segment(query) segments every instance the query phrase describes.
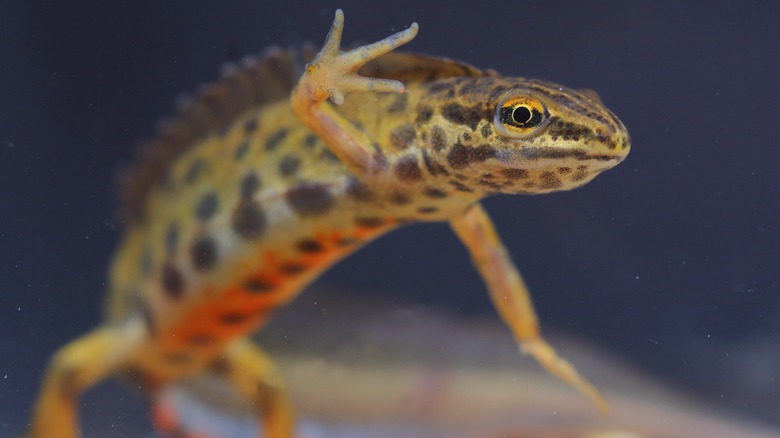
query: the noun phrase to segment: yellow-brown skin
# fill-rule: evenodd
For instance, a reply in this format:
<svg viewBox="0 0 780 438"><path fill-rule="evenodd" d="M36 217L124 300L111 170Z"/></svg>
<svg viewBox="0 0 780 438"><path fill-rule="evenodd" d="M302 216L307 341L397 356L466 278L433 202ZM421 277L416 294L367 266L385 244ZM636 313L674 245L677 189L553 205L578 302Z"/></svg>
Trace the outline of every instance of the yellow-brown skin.
<svg viewBox="0 0 780 438"><path fill-rule="evenodd" d="M535 357L543 366L605 406L595 389L579 376L541 337L527 290L478 200L494 193L535 194L577 188L620 161L628 154L630 140L622 123L593 95L538 81L504 77L450 61L402 54L386 54L361 70L364 75L386 78L381 81L356 77L355 70L415 37L417 25L378 43L342 54L338 51L343 18L339 11L324 49L306 69L289 101L277 99L239 111L223 129L212 131L180 153L166 166L161 182L142 181L142 209L133 216L111 268L107 323L103 327L63 348L53 361L37 404L32 436L77 436L75 404L79 393L108 374L129 376L153 392L165 383L210 370L230 380L237 390L256 402L267 436L290 436L293 432L293 415L286 392L268 357L242 338L263 325L274 310L292 300L304 287L335 262L381 234L412 221L449 221L472 255L498 309L525 352ZM286 54L272 51L267 57L283 59ZM341 105L324 102L329 97Z"/></svg>

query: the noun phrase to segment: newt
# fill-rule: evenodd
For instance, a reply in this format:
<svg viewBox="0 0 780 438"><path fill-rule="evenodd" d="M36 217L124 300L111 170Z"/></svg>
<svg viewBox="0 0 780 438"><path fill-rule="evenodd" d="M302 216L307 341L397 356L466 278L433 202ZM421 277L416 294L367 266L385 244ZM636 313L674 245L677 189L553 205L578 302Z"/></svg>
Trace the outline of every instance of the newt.
<svg viewBox="0 0 780 438"><path fill-rule="evenodd" d="M392 51L417 36L417 24L380 41L344 52L340 50L344 16L339 9L323 47L301 72L300 51L273 49L225 70L222 79L202 88L196 98L182 104L177 117L163 125L157 138L147 144L122 182L121 208L126 227L110 268L105 323L61 348L50 361L34 411L30 432L32 437L78 437L78 396L97 382L112 375L133 381L153 395L166 385L207 372L224 379L240 394L252 402L265 437L290 437L296 432L293 408L289 393L270 357L245 337L264 326L275 311L291 301L323 271L379 236L413 222L447 221L469 252L500 315L514 335L521 351L605 409L607 404L597 390L543 339L527 287L479 200L494 194L541 194L578 188L623 160L631 148L625 125L590 91L580 91L542 81L502 75L448 59Z"/></svg>

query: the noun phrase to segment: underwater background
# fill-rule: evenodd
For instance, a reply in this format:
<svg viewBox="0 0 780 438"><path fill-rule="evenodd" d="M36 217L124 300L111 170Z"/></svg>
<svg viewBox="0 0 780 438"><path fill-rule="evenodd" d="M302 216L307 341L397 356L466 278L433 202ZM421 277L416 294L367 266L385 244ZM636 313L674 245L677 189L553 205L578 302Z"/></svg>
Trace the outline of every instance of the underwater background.
<svg viewBox="0 0 780 438"><path fill-rule="evenodd" d="M153 134L156 121L172 114L175 97L217 77L220 66L272 45L321 44L337 6L346 12L344 44L372 42L417 21L421 32L404 50L448 57L507 74L549 80L575 88L593 88L628 127L634 145L626 161L579 190L541 196L497 196L483 202L530 287L544 332L573 335L709 406L772 426L780 425L780 28L780 4L769 2L438 2L398 1L379 5L356 1L275 3L258 1L200 2L8 2L0 6L0 275L0 438L23 432L45 363L53 350L99 324L107 265L122 228L116 218L115 177L132 160L134 143ZM467 255L446 224L422 224L395 231L340 263L313 287L327 286L328 306L380 302L471 318L496 318L488 296ZM443 347L460 339L440 334ZM305 292L297 301L311 305L313 299ZM567 344L553 344L568 358ZM118 391L113 396L134 398Z"/></svg>

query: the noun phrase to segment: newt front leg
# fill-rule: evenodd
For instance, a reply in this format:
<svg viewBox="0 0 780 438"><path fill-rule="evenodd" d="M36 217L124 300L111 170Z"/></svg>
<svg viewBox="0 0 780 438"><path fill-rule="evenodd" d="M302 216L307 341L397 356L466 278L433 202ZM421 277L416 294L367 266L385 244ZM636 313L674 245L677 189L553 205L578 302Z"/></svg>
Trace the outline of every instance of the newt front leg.
<svg viewBox="0 0 780 438"><path fill-rule="evenodd" d="M546 370L577 389L597 404L604 413L608 410L608 405L596 388L579 374L570 363L558 356L554 349L541 337L537 319L528 289L497 234L489 217L480 205L476 204L468 209L464 214L451 220L451 226L468 250L490 293L491 298L499 314L512 331L520 346L521 351L532 356Z"/></svg>
<svg viewBox="0 0 780 438"><path fill-rule="evenodd" d="M405 86L400 81L363 77L357 74L358 70L367 63L410 41L416 36L418 29L417 23L413 23L408 29L390 36L378 42L341 53L339 49L344 21L343 13L339 8L336 12L334 21L322 49L311 63L307 65L304 73L292 93L291 104L296 115L324 141L332 152L356 175L364 174L372 169L374 153L370 148L371 140L362 132L356 129L324 102L329 96L336 105L343 103L345 94L352 92L405 92Z"/></svg>

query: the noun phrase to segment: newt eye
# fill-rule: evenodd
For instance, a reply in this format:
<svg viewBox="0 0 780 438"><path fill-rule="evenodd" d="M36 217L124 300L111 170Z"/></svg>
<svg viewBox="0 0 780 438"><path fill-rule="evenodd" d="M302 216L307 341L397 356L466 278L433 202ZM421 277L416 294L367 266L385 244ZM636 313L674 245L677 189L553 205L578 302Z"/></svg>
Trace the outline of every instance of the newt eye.
<svg viewBox="0 0 780 438"><path fill-rule="evenodd" d="M505 99L498 105L494 122L497 131L501 134L509 137L518 138L522 138L527 137L537 132L540 128L546 124L549 115L541 101L534 97L526 95L514 95Z"/></svg>

